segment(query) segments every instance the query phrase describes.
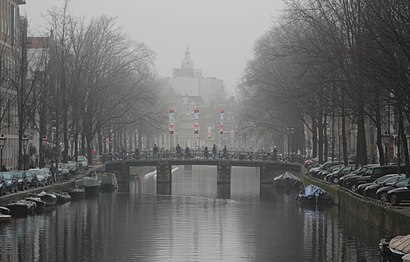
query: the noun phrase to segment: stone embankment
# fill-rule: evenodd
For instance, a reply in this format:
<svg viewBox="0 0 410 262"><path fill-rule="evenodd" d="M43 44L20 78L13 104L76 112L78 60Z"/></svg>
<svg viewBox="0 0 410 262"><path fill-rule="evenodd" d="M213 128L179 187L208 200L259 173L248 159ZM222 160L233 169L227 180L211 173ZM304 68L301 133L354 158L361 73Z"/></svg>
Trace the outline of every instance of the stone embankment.
<svg viewBox="0 0 410 262"><path fill-rule="evenodd" d="M393 206L388 203L359 195L337 185L327 183L321 180L304 175L302 175L303 180L305 185L310 184L316 185L328 191L331 195L334 202L340 210L348 212L351 215L364 222L371 224L387 234L396 235L400 234L403 235L410 233L410 204L401 204L398 206Z"/></svg>

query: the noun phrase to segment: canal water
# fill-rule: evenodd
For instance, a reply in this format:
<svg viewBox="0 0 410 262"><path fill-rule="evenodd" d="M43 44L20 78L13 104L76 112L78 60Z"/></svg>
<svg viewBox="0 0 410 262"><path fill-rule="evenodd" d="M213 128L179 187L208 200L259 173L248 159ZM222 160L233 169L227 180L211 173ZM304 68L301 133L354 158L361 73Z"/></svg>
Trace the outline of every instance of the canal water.
<svg viewBox="0 0 410 262"><path fill-rule="evenodd" d="M149 174L132 182L129 193L102 193L97 197L67 203L47 210L43 213L13 220L7 224L0 224L0 261L280 261L382 261L379 255L377 245L381 236L376 229L352 218L334 208L323 210L308 209L298 206L295 200L296 192L274 191L269 187L260 189L258 172L256 168L232 168L231 199L218 199L216 189L216 167L201 167L185 168L181 166L174 169L172 189L173 196L155 195L155 174Z"/></svg>

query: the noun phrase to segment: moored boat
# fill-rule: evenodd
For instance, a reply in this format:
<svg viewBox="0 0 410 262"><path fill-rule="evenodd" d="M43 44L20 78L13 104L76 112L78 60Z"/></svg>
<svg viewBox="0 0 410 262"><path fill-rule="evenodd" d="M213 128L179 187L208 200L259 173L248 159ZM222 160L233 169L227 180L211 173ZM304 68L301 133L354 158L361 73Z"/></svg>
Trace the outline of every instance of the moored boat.
<svg viewBox="0 0 410 262"><path fill-rule="evenodd" d="M57 196L55 194L44 192L46 191L43 191L41 192L32 196L37 197L44 201L46 206L54 206L56 204L57 200Z"/></svg>
<svg viewBox="0 0 410 262"><path fill-rule="evenodd" d="M295 189L300 189L303 184L302 180L300 178L293 174L289 172L285 172L284 174L278 176L273 179L273 183L274 187L278 188Z"/></svg>
<svg viewBox="0 0 410 262"><path fill-rule="evenodd" d="M101 176L101 188L100 186L101 191L110 192L118 188L118 184L117 180L116 175L115 173L106 173L102 175Z"/></svg>
<svg viewBox="0 0 410 262"><path fill-rule="evenodd" d="M36 208L36 203L31 201L21 200L18 201L7 205L6 206L9 210L10 208L10 214L14 217L21 217L26 216L30 214L34 213L34 212Z"/></svg>
<svg viewBox="0 0 410 262"><path fill-rule="evenodd" d="M89 177L85 177L81 179L75 181L75 188L84 189L86 193L87 196L91 196L96 195L98 194L100 189L100 185L99 181L95 178Z"/></svg>
<svg viewBox="0 0 410 262"><path fill-rule="evenodd" d="M45 208L46 204L47 203L40 198L38 197L28 197L24 199L27 201L31 201L35 203L36 203L36 211L39 211Z"/></svg>
<svg viewBox="0 0 410 262"><path fill-rule="evenodd" d="M69 189L67 192L71 197L72 200L75 200L85 198L86 194L86 192L84 188L80 189L81 188L71 188L73 189Z"/></svg>
<svg viewBox="0 0 410 262"><path fill-rule="evenodd" d="M55 194L57 198L57 202L58 204L67 202L71 200L71 197L69 193L67 192L56 192L52 193Z"/></svg>
<svg viewBox="0 0 410 262"><path fill-rule="evenodd" d="M12 216L10 215L0 214L0 223L2 223L9 222L11 220Z"/></svg>
<svg viewBox="0 0 410 262"><path fill-rule="evenodd" d="M407 256L406 260L409 256L410 252L410 235L399 235L392 238L382 238L379 244L380 251L383 257L389 259L398 260L402 260L404 261L403 257L407 255Z"/></svg>
<svg viewBox="0 0 410 262"><path fill-rule="evenodd" d="M300 191L297 197L297 200L302 204L310 204L314 205L327 204L331 204L332 202L331 197L329 193L323 189L317 186L310 184Z"/></svg>
<svg viewBox="0 0 410 262"><path fill-rule="evenodd" d="M10 209L6 207L0 206L0 214L6 215L10 215Z"/></svg>

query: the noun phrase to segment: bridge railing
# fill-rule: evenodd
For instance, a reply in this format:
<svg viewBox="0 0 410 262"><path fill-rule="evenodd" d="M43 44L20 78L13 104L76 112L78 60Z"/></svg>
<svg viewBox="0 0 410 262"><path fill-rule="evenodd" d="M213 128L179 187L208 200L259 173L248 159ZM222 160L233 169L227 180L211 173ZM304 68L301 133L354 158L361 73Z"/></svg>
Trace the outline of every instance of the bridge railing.
<svg viewBox="0 0 410 262"><path fill-rule="evenodd" d="M210 150L206 155L204 150L194 150L185 151L183 150L179 152L175 150L160 150L156 152L150 150L142 151L138 154L133 153L112 155L104 160L104 162L114 161L119 160L144 160L167 159L215 159L219 160L224 159L230 160L251 161L275 161L296 162L301 163L302 159L300 156L294 156L290 157L282 158L269 152L255 151L227 151L226 155L222 150L217 151L215 155Z"/></svg>

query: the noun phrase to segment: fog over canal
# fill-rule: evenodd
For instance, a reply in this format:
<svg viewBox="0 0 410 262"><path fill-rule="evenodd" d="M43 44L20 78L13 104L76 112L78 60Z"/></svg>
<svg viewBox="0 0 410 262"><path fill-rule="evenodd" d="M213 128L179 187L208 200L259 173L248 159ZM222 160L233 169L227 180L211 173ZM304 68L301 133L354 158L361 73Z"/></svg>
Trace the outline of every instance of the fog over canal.
<svg viewBox="0 0 410 262"><path fill-rule="evenodd" d="M46 212L25 218L13 219L11 223L0 225L0 261L380 261L377 246L380 236L375 229L359 222L334 208L326 210L310 210L298 206L295 199L296 192L271 192L270 188L263 188L260 197L259 176L257 168L232 168L231 199L216 199L216 167L193 167L191 172L182 166L175 169L173 177L172 196L155 195L155 174L148 175L139 182L133 181L130 187L130 193L101 193L99 197L70 202L45 211Z"/></svg>

